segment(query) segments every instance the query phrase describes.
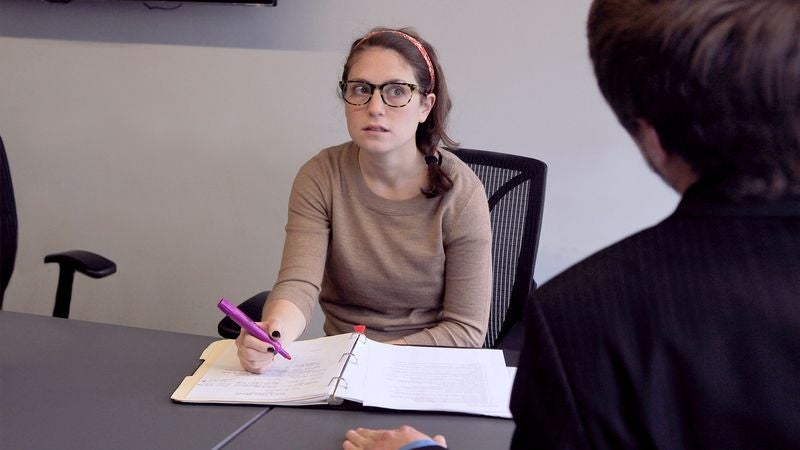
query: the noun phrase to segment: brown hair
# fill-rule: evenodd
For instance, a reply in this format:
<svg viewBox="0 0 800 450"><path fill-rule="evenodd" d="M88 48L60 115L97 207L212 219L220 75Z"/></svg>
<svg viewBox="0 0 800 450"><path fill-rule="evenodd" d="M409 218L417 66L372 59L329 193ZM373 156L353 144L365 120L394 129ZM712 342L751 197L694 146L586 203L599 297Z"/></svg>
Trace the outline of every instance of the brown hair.
<svg viewBox="0 0 800 450"><path fill-rule="evenodd" d="M410 28L394 29L379 27L373 29L363 37L353 42L344 66L341 80L346 81L355 57L364 50L371 47L379 47L393 50L400 54L412 68L423 95L431 93L436 94L436 100L430 113L425 121L418 126L416 133L416 144L423 156L435 156L437 147L441 141L448 147L457 147L458 143L448 136L445 131L448 115L452 106L443 72L434 48ZM430 198L438 196L451 189L453 184L451 179L440 167L440 162L427 163L428 171L428 178L430 185L428 189L422 189L423 194ZM406 38L402 34L412 38L422 45L429 58L433 70L434 80L431 79L428 63L421 52L411 40Z"/></svg>
<svg viewBox="0 0 800 450"><path fill-rule="evenodd" d="M644 119L654 126L666 150L682 157L704 181L710 180L721 194L731 199L778 197L784 195L800 195L800 3L796 0L594 0L588 22L589 49L600 89L624 127L632 134L637 134L637 119Z"/></svg>

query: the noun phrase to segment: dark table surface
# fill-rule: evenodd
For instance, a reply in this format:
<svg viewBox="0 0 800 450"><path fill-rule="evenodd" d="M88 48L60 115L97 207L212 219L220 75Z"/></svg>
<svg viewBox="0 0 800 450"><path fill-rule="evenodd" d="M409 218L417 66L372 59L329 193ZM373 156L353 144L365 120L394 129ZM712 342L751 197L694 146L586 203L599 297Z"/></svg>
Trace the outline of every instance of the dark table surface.
<svg viewBox="0 0 800 450"><path fill-rule="evenodd" d="M276 407L237 436L225 449L283 448L290 449L340 449L347 429L362 427L377 429L392 429L406 424L430 435L441 434L445 436L449 447L460 450L479 449L508 449L515 423L508 419L436 413L413 413L394 411L353 411L337 409Z"/></svg>
<svg viewBox="0 0 800 450"><path fill-rule="evenodd" d="M452 448L463 449L508 448L514 427L513 420L441 413L420 413L367 409L266 407L262 406L177 404L170 400L171 394L185 376L190 375L199 364L199 356L209 343L218 338L0 311L0 447L12 449L51 449L172 448L243 448L339 449L345 433L350 428L394 428L407 424L429 434L444 434ZM516 365L518 351L504 349L508 365Z"/></svg>
<svg viewBox="0 0 800 450"><path fill-rule="evenodd" d="M214 337L184 334L0 311L0 447L10 449L33 449L196 448L212 448L228 440L249 423L269 410L262 406L175 404L169 398L184 376L190 375L199 363L198 357Z"/></svg>

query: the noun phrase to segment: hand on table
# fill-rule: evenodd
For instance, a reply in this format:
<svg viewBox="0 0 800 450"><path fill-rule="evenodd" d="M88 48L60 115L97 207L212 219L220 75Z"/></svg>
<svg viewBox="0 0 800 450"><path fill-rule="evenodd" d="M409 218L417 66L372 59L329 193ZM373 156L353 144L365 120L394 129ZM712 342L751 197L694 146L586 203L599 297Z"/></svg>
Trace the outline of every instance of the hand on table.
<svg viewBox="0 0 800 450"><path fill-rule="evenodd" d="M375 430L360 428L353 430L348 430L345 435L345 440L342 446L343 450L396 450L404 445L417 440L426 439L431 439L437 444L446 448L446 441L443 436L438 435L433 438L409 426L403 426L394 430Z"/></svg>

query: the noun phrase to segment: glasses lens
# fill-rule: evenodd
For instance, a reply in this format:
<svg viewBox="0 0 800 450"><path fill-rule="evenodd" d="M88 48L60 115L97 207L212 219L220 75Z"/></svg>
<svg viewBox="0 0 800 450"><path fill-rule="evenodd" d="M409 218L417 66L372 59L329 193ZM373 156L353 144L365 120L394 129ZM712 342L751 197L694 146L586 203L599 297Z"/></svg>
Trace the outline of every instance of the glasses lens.
<svg viewBox="0 0 800 450"><path fill-rule="evenodd" d="M405 84L393 84L391 83L384 86L381 92L383 99L387 105L397 107L404 106L409 103L413 92L412 88Z"/></svg>
<svg viewBox="0 0 800 450"><path fill-rule="evenodd" d="M349 103L356 105L364 104L368 102L372 93L372 88L369 84L362 82L355 82L349 81L344 84L343 95L344 99Z"/></svg>

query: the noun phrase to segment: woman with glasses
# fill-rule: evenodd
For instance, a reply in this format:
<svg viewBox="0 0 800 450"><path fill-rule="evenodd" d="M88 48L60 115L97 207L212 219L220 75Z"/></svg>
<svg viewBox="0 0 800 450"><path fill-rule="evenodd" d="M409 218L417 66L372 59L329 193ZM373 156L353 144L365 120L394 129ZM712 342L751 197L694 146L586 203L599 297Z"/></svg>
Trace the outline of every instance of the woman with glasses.
<svg viewBox="0 0 800 450"><path fill-rule="evenodd" d="M295 340L305 329L317 300L325 315L324 332L329 335L351 332L356 324L366 325L366 334L375 341L404 344L481 347L487 328L491 298L491 233L487 198L481 182L465 164L439 145L453 147L457 144L444 132L451 103L434 48L409 29L376 28L352 44L339 85L351 141L322 151L303 166L295 178L289 202L289 213L280 272L263 310L261 326L285 345ZM253 372L264 372L274 356L274 349L243 331L237 340L242 367Z"/></svg>

